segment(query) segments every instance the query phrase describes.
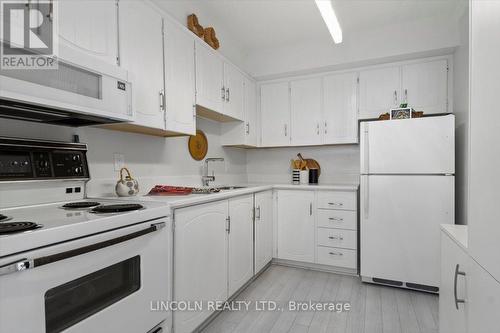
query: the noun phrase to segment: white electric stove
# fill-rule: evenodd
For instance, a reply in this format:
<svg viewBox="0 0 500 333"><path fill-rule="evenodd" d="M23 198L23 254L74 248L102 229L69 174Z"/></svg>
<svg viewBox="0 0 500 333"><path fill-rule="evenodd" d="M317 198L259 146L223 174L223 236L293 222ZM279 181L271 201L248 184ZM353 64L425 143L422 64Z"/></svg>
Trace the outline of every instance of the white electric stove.
<svg viewBox="0 0 500 333"><path fill-rule="evenodd" d="M87 145L0 137L0 332L38 333L77 332L102 332L139 333L169 331L171 313L150 311L152 302L171 300L171 230L168 207L164 203L116 200L112 199L89 199L85 197L85 184L90 179L86 153Z"/></svg>

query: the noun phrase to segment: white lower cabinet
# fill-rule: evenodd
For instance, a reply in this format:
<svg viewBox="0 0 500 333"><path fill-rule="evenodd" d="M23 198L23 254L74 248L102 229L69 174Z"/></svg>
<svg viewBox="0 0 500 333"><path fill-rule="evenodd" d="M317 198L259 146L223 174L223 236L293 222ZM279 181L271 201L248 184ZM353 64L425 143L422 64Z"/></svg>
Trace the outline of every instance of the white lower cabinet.
<svg viewBox="0 0 500 333"><path fill-rule="evenodd" d="M499 332L498 317L500 310L500 283L487 271L474 260L468 253L446 234L442 231L441 236L441 281L439 303L439 333L490 333Z"/></svg>
<svg viewBox="0 0 500 333"><path fill-rule="evenodd" d="M228 239L227 226L228 201L221 201L175 210L174 253L174 291L173 300L178 301L224 301L228 298L227 282L228 260L227 243ZM174 311L174 331L178 333L191 332L210 316L211 312L206 309L202 311Z"/></svg>
<svg viewBox="0 0 500 333"><path fill-rule="evenodd" d="M229 241L228 254L229 258L228 263L228 296L233 294L252 278L253 274L253 195L248 195L234 198L229 200Z"/></svg>
<svg viewBox="0 0 500 333"><path fill-rule="evenodd" d="M314 262L315 258L315 232L314 209L315 193L312 191L280 190L277 195L278 237L278 258L282 259L305 262Z"/></svg>
<svg viewBox="0 0 500 333"><path fill-rule="evenodd" d="M255 193L255 248L254 253L255 267L254 271L257 273L263 269L272 259L273 255L273 198L272 191L267 191L263 192Z"/></svg>

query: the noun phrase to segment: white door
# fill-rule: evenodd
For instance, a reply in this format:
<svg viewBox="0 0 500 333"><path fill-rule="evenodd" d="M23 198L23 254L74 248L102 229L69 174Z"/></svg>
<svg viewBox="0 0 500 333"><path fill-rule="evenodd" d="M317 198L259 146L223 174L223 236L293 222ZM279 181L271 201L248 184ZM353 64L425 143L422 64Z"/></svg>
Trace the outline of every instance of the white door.
<svg viewBox="0 0 500 333"><path fill-rule="evenodd" d="M261 86L261 134L262 146L286 146L290 144L290 110L289 89L288 82L281 82L277 83L267 84Z"/></svg>
<svg viewBox="0 0 500 333"><path fill-rule="evenodd" d="M224 79L225 83L224 85L226 90L225 93L225 101L223 111L224 114L228 116L237 120L244 120L244 94L245 96L244 85L245 79L242 73L236 68L232 65L224 62Z"/></svg>
<svg viewBox="0 0 500 333"><path fill-rule="evenodd" d="M324 138L323 143L328 144L335 144L358 143L358 126L357 103L357 81L358 77L357 73L345 73L343 74L330 75L323 78L323 96L324 122L323 126L324 134Z"/></svg>
<svg viewBox="0 0 500 333"><path fill-rule="evenodd" d="M166 129L173 132L191 135L194 135L196 131L195 94L195 70L194 47L194 40L190 33L185 32L179 25L166 18L164 22L165 87L166 113Z"/></svg>
<svg viewBox="0 0 500 333"><path fill-rule="evenodd" d="M455 128L453 115L385 121L362 122L360 139L361 143L361 174L453 174L455 169L455 142L454 138Z"/></svg>
<svg viewBox="0 0 500 333"><path fill-rule="evenodd" d="M175 210L174 253L174 301L225 301L227 297L227 241L226 222L228 206L226 201L211 203ZM212 314L206 307L201 311L174 311L174 318L175 332L191 332Z"/></svg>
<svg viewBox="0 0 500 333"><path fill-rule="evenodd" d="M161 70L163 66L162 18L157 11L145 3L133 1L120 1L119 6L120 32L121 66L129 72L129 80L132 85L132 107L135 115L134 124L147 127L161 129L165 129L165 115L162 96L164 89L163 74ZM145 54L147 54L148 60L144 61Z"/></svg>
<svg viewBox="0 0 500 333"><path fill-rule="evenodd" d="M401 100L400 91L400 68L396 66L392 67L388 67L363 70L359 73L359 119L372 119L377 118L382 114L389 112L390 109L399 106Z"/></svg>
<svg viewBox="0 0 500 333"><path fill-rule="evenodd" d="M487 271L483 268L475 261L470 258L469 264L465 270L466 275L467 291L466 305L468 314L468 332L472 333L481 332L499 332L498 317L500 313L500 283Z"/></svg>
<svg viewBox="0 0 500 333"><path fill-rule="evenodd" d="M440 254L440 224L454 224L454 176L381 175L367 176L362 175L361 180L360 231L361 245L361 275L403 282L407 282L431 286L439 286L440 280L440 266L438 258Z"/></svg>
<svg viewBox="0 0 500 333"><path fill-rule="evenodd" d="M425 114L442 113L448 112L447 103L448 105L448 63L446 59L442 59L426 62L406 65L402 66L402 95L403 101L416 110L425 112Z"/></svg>
<svg viewBox="0 0 500 333"><path fill-rule="evenodd" d="M226 97L223 74L223 61L215 52L211 50L201 42L195 42L196 49L195 55L196 61L196 103L199 105L216 112L223 113L223 109Z"/></svg>
<svg viewBox="0 0 500 333"><path fill-rule="evenodd" d="M322 116L322 82L321 78L314 78L310 79L296 80L290 82L291 119L291 141L292 145L313 145L322 143L322 135L321 124L323 123Z"/></svg>
<svg viewBox="0 0 500 333"><path fill-rule="evenodd" d="M229 200L229 215L230 219L229 234L229 245L228 252L229 256L228 271L228 296L232 295L248 281L252 278L253 274L253 195L234 198Z"/></svg>
<svg viewBox="0 0 500 333"><path fill-rule="evenodd" d="M263 269L272 259L273 253L273 202L272 191L268 191L264 192L255 193L255 273L257 273Z"/></svg>
<svg viewBox="0 0 500 333"><path fill-rule="evenodd" d="M278 224L278 258L283 259L314 263L315 243L314 207L314 191L283 191L278 191L278 202L277 206Z"/></svg>
<svg viewBox="0 0 500 333"><path fill-rule="evenodd" d="M472 24L471 29L472 39L471 48L473 55L471 59L471 92L469 160L469 214L467 222L469 226L469 251L472 257L500 281L500 267L498 257L500 250L500 213L498 195L500 180L498 173L500 169L500 155L498 151L498 145L500 141L500 114L498 110L498 96L500 89L500 82L497 77L500 70L500 39L492 38L500 29L500 2L494 1L472 1L471 6L471 14Z"/></svg>
<svg viewBox="0 0 500 333"><path fill-rule="evenodd" d="M118 53L117 12L115 1L57 1L58 13L56 18L59 22L59 41L61 48L61 56L65 56L64 51L64 47L79 52L101 61L116 65ZM91 64L86 64L78 63L78 65L87 66Z"/></svg>
<svg viewBox="0 0 500 333"><path fill-rule="evenodd" d="M467 295L466 282L467 276L458 275L455 279L458 264L458 271L467 271L467 267L470 259L463 249L445 233L441 231L441 280L439 294L439 333L467 333L467 310L468 304L458 304L458 310L455 301L455 292L458 299L466 299Z"/></svg>

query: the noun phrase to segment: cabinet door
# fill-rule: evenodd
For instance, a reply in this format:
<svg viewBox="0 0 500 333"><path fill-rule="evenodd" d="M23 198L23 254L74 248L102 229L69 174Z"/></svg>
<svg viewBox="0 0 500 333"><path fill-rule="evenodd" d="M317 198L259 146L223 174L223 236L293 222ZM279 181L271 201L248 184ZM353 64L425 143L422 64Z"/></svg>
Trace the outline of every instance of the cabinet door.
<svg viewBox="0 0 500 333"><path fill-rule="evenodd" d="M273 204L272 191L266 191L266 192L255 193L255 273L257 273L263 269L272 259L273 253Z"/></svg>
<svg viewBox="0 0 500 333"><path fill-rule="evenodd" d="M256 85L255 82L249 79L245 79L245 118L246 122L245 125L246 145L251 146L258 146L258 137L257 133L258 129L257 114L257 107L256 103L257 99Z"/></svg>
<svg viewBox="0 0 500 333"><path fill-rule="evenodd" d="M253 195L246 195L248 196L239 197L229 200L229 214L230 218L229 239L229 247L228 252L229 256L228 287L228 295L231 296L247 282L253 275Z"/></svg>
<svg viewBox="0 0 500 333"><path fill-rule="evenodd" d="M237 120L244 120L244 81L245 79L242 73L236 68L230 64L224 62L224 79L225 83L224 85L226 90L225 93L225 101L223 111L224 114L228 116Z"/></svg>
<svg viewBox="0 0 500 333"><path fill-rule="evenodd" d="M402 67L402 100L415 109L419 111L423 111L427 114L438 113L444 113L448 112L447 108L448 100L448 64L446 59L406 65Z"/></svg>
<svg viewBox="0 0 500 333"><path fill-rule="evenodd" d="M225 301L227 297L227 241L226 222L228 205L227 200L175 210L174 257L174 301ZM206 307L201 311L174 311L175 332L191 332L210 316L211 312Z"/></svg>
<svg viewBox="0 0 500 333"><path fill-rule="evenodd" d="M367 119L378 118L380 114L387 113L390 109L398 106L400 102L400 67L386 67L384 68L380 68L364 70L359 73L359 119Z"/></svg>
<svg viewBox="0 0 500 333"><path fill-rule="evenodd" d="M164 87L162 70L163 66L162 25L162 17L151 7L141 2L131 1L120 1L119 6L120 32L121 66L129 72L129 79L132 84L132 103L135 116L134 124L142 126L161 129L165 129L165 115L162 105L163 101L161 100ZM144 60L147 54L147 61Z"/></svg>
<svg viewBox="0 0 500 333"><path fill-rule="evenodd" d="M323 82L324 123L324 144L334 144L357 143L358 139L357 97L357 73L347 73L343 74L331 75L324 77Z"/></svg>
<svg viewBox="0 0 500 333"><path fill-rule="evenodd" d="M467 298L466 281L467 278L457 274L457 283L455 288L455 277L457 266L460 271L466 270L468 263L468 256L461 247L460 247L445 233L441 231L441 281L439 293L439 333L467 333L467 312L466 308L468 304L459 304L457 310L455 302L455 289L458 298L463 299Z"/></svg>
<svg viewBox="0 0 500 333"><path fill-rule="evenodd" d="M262 146L285 146L290 144L290 110L289 89L288 82L279 82L281 83L266 84L261 86L261 124Z"/></svg>
<svg viewBox="0 0 500 333"><path fill-rule="evenodd" d="M216 53L201 44L203 42L197 42L195 55L196 61L196 103L201 106L216 112L223 113L223 103L225 103L225 90L223 76L223 61Z"/></svg>
<svg viewBox="0 0 500 333"><path fill-rule="evenodd" d="M117 14L115 1L58 1L58 12L60 42L61 46L66 46L72 49L85 54L102 61L112 64L116 64L118 54L117 49L118 45L117 38Z"/></svg>
<svg viewBox="0 0 500 333"><path fill-rule="evenodd" d="M485 270L476 262L471 258L468 266L465 272L467 281L467 296L466 303L468 315L468 332L472 333L481 332L499 332L498 317L500 313L500 283L492 277L490 273Z"/></svg>
<svg viewBox="0 0 500 333"><path fill-rule="evenodd" d="M195 70L194 47L194 40L190 33L183 31L180 26L168 19L164 19L164 39L165 71L165 88L166 110L166 130L184 134L194 135L196 131L195 96Z"/></svg>
<svg viewBox="0 0 500 333"><path fill-rule="evenodd" d="M278 258L283 259L314 263L315 241L315 230L313 213L314 191L278 191L278 198Z"/></svg>
<svg viewBox="0 0 500 333"><path fill-rule="evenodd" d="M322 83L321 78L314 78L310 79L292 81L290 84L291 90L291 141L292 145L309 145L320 144L322 141L322 132L320 127L322 122Z"/></svg>

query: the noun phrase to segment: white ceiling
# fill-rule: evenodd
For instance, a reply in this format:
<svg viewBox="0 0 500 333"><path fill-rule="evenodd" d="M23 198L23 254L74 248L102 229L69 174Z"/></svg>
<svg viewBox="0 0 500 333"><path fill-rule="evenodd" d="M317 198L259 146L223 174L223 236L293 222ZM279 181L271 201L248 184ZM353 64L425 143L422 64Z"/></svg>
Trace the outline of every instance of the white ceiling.
<svg viewBox="0 0 500 333"><path fill-rule="evenodd" d="M190 3L192 8L198 8L206 17L210 17L213 22L199 22L205 26L211 25L220 30L245 53L254 52L262 48L269 48L278 47L295 43L304 43L312 41L318 41L333 42L313 0L183 0L184 3ZM343 30L344 40L348 39L351 33L376 28L387 25L439 16L455 16L460 3L467 0L334 0L334 7ZM155 0L167 9L169 1Z"/></svg>

